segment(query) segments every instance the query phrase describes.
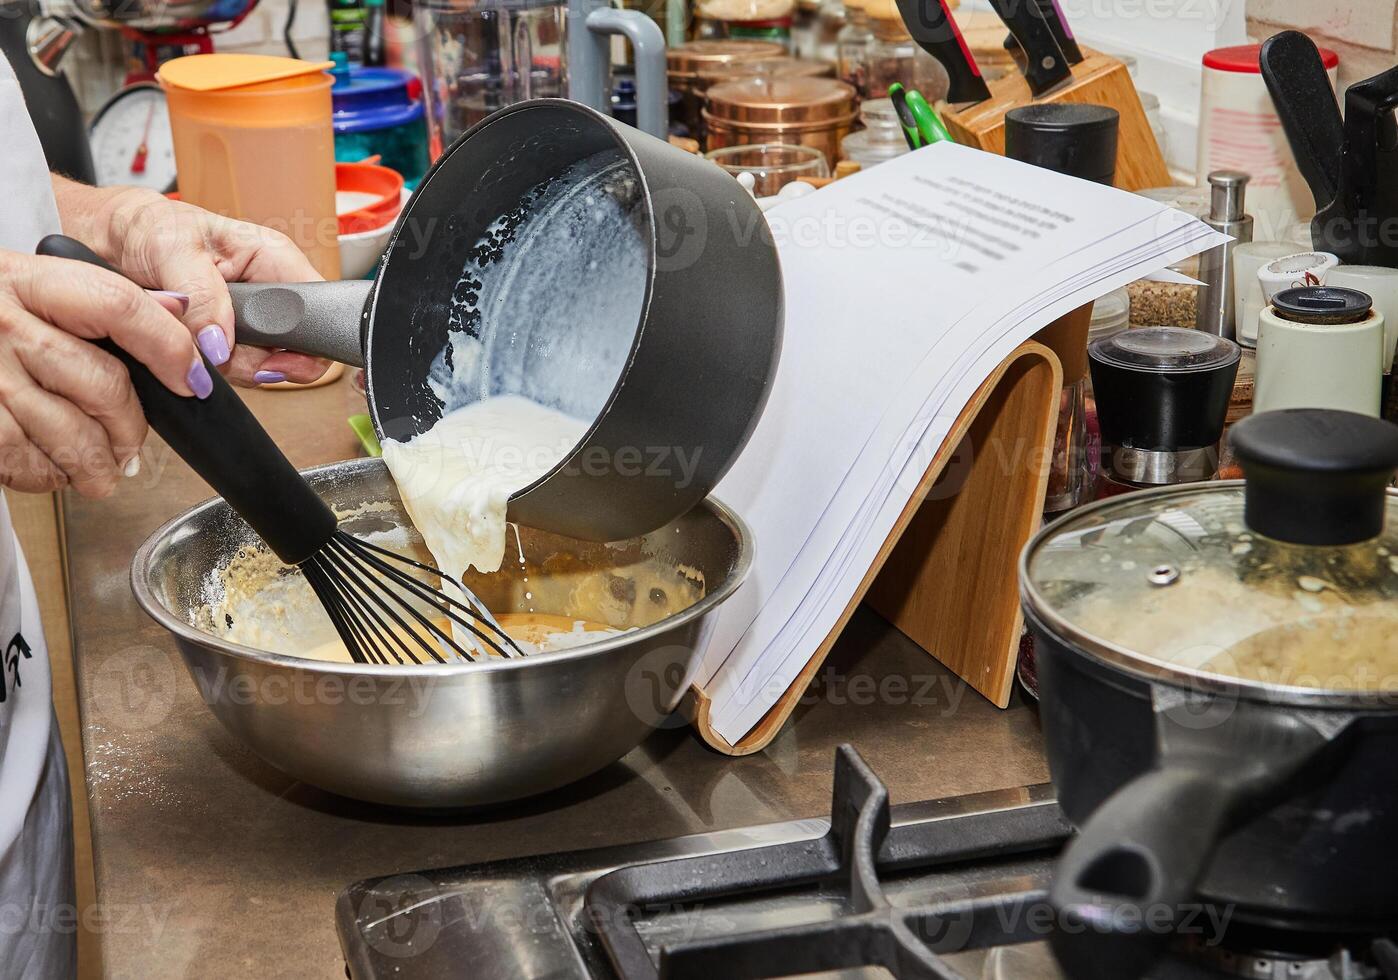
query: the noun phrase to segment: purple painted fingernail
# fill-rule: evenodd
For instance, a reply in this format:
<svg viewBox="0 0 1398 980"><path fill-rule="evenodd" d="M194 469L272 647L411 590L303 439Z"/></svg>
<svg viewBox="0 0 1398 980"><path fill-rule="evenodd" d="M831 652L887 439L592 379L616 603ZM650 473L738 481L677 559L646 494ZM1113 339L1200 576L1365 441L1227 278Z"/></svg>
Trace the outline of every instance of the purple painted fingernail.
<svg viewBox="0 0 1398 980"><path fill-rule="evenodd" d="M211 363L216 366L226 363L230 357L230 350L222 329L217 325L209 325L199 331L196 338L200 348Z"/></svg>
<svg viewBox="0 0 1398 980"><path fill-rule="evenodd" d="M286 380L285 374L282 372L266 370L259 370L253 374L253 381L258 384L267 384L280 383Z"/></svg>
<svg viewBox="0 0 1398 980"><path fill-rule="evenodd" d="M168 297L174 300L179 304L182 314L188 310L190 303L190 299L188 295L174 291L166 290L148 290L152 295Z"/></svg>
<svg viewBox="0 0 1398 980"><path fill-rule="evenodd" d="M192 364L187 374L187 382L195 396L202 400L208 398L213 390L213 383L208 371L201 359Z"/></svg>

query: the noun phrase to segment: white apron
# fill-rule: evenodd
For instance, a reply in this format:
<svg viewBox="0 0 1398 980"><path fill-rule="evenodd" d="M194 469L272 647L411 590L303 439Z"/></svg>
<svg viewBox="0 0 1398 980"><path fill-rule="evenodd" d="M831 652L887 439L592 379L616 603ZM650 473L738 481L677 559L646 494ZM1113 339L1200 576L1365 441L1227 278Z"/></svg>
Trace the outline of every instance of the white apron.
<svg viewBox="0 0 1398 980"><path fill-rule="evenodd" d="M63 980L76 974L76 945L71 814L66 767L52 706L49 661L32 580L14 535L7 508L0 497L0 978L7 980ZM0 248L31 254L42 236L60 230L43 155L10 65L0 55L0 165L6 173L6 204L0 208Z"/></svg>

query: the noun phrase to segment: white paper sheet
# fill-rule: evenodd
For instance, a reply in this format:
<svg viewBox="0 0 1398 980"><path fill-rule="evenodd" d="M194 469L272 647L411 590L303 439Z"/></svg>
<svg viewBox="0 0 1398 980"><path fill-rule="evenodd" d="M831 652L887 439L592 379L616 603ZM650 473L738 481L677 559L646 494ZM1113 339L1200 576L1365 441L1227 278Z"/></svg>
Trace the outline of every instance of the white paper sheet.
<svg viewBox="0 0 1398 980"><path fill-rule="evenodd" d="M1194 218L1139 197L946 142L901 157L768 212L780 251L786 288L786 333L781 361L768 404L747 448L715 492L742 515L755 532L756 556L748 581L722 607L698 677L713 701L712 721L726 739L738 741L783 693L833 626L960 410L1004 356L1048 322L1111 289L1226 240Z"/></svg>

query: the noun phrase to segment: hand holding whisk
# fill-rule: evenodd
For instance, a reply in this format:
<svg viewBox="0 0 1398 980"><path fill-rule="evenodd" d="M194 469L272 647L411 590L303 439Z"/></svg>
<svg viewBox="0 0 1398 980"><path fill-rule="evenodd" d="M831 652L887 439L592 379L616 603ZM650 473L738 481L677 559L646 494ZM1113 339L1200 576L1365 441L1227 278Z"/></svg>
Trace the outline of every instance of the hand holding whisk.
<svg viewBox="0 0 1398 980"><path fill-rule="evenodd" d="M340 531L336 516L295 469L219 372L210 369L214 390L205 400L180 396L169 390L138 360L107 339L95 342L124 363L151 427L224 498L284 563L300 568L355 662L369 664L474 661L484 653L504 657L524 655L484 606L464 585L430 566ZM64 236L52 234L39 243L37 254L83 261L122 274L82 244ZM434 576L458 591L459 599L433 588L426 580Z"/></svg>

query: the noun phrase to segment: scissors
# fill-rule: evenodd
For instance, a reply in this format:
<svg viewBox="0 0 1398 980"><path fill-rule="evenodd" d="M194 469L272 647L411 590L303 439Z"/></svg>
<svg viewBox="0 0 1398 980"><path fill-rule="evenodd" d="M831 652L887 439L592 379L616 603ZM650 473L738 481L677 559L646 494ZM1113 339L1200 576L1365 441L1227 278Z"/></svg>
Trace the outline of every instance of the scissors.
<svg viewBox="0 0 1398 980"><path fill-rule="evenodd" d="M888 94L897 113L908 147L913 150L941 141L952 141L951 135L934 109L917 90L906 89L901 83L892 83L888 89Z"/></svg>

